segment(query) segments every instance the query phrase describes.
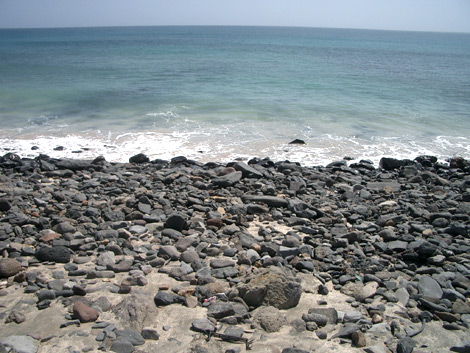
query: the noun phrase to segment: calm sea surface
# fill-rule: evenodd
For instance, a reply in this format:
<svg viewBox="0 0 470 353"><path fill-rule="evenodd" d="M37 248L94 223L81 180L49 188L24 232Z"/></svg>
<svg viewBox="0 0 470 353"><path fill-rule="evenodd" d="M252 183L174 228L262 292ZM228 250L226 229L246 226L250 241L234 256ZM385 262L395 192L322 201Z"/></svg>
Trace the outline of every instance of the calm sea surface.
<svg viewBox="0 0 470 353"><path fill-rule="evenodd" d="M419 154L431 154L443 159L456 155L470 158L470 34L455 34L310 28L254 27L177 27L148 27L0 30L0 148L33 157L42 152L57 157L91 158L100 155L111 161L125 161L137 152L143 152L153 159L183 155L201 161L227 161L235 158L270 157L274 160L298 161L305 165L323 164L348 156L376 161L383 156L415 158ZM296 137L307 143L301 146L287 144ZM56 146L66 147L64 151L53 151Z"/></svg>

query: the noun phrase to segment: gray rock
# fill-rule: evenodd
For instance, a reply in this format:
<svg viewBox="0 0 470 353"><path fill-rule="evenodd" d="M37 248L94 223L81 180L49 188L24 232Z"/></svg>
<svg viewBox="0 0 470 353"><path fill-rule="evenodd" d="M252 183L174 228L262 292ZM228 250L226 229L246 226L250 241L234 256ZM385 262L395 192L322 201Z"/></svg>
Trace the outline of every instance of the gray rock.
<svg viewBox="0 0 470 353"><path fill-rule="evenodd" d="M36 252L36 256L38 260L43 261L61 263L66 263L70 262L71 254L70 250L63 246L56 246L52 247L42 247Z"/></svg>
<svg viewBox="0 0 470 353"><path fill-rule="evenodd" d="M125 330L118 330L114 331L117 337L119 338L123 338L127 340L133 344L135 346L143 345L145 343L145 339L142 336L137 330L127 329Z"/></svg>
<svg viewBox="0 0 470 353"><path fill-rule="evenodd" d="M242 299L250 306L257 307L262 305L271 306L280 309L288 309L297 306L301 296L302 290L301 284L294 279L287 270L282 269L278 267L269 267L271 268L258 270L244 279L245 283L238 286L239 294Z"/></svg>
<svg viewBox="0 0 470 353"><path fill-rule="evenodd" d="M243 199L244 202L254 202L263 203L271 207L281 208L282 207L287 208L288 206L288 201L285 199L279 197L271 196L258 196L244 195L242 199Z"/></svg>
<svg viewBox="0 0 470 353"><path fill-rule="evenodd" d="M372 296L376 293L378 286L378 282L369 282L364 285L361 283L356 283L350 282L341 288L341 293L354 297L357 301L361 302L368 298Z"/></svg>
<svg viewBox="0 0 470 353"><path fill-rule="evenodd" d="M421 294L425 297L432 300L439 300L442 298L443 292L438 282L431 277L429 276L421 276L421 277L418 282L418 289L420 293Z"/></svg>
<svg viewBox="0 0 470 353"><path fill-rule="evenodd" d="M6 347L9 347L13 349L18 353L37 353L39 348L39 342L31 337L29 336L23 336L19 335L17 336L10 336L3 339L0 342L2 344Z"/></svg>
<svg viewBox="0 0 470 353"><path fill-rule="evenodd" d="M141 332L142 337L147 340L158 340L160 336L156 329L150 328L143 328Z"/></svg>
<svg viewBox="0 0 470 353"><path fill-rule="evenodd" d="M209 320L205 318L203 319L198 319L193 321L192 324L191 329L195 331L207 333L210 332L215 332L216 330L216 326Z"/></svg>
<svg viewBox="0 0 470 353"><path fill-rule="evenodd" d="M148 163L150 160L145 154L141 153L138 154L133 156L129 158L129 162L132 163L137 164Z"/></svg>
<svg viewBox="0 0 470 353"><path fill-rule="evenodd" d="M218 258L210 261L210 266L215 269L220 268L235 266L236 263L232 260L228 259Z"/></svg>
<svg viewBox="0 0 470 353"><path fill-rule="evenodd" d="M7 278L13 276L14 276L20 272L22 267L20 263L16 260L11 258L2 258L4 259L0 259L0 278Z"/></svg>
<svg viewBox="0 0 470 353"><path fill-rule="evenodd" d="M164 225L165 228L169 228L174 229L181 232L183 230L188 228L188 224L187 224L185 216L179 213L174 213L168 217Z"/></svg>
<svg viewBox="0 0 470 353"><path fill-rule="evenodd" d="M237 171L212 179L212 183L217 186L222 187L227 187L232 186L239 182L241 180L242 176L242 172L240 171Z"/></svg>
<svg viewBox="0 0 470 353"><path fill-rule="evenodd" d="M5 323L15 322L15 323L19 324L25 321L26 319L26 318L25 314L17 310L12 310L9 314L5 321Z"/></svg>
<svg viewBox="0 0 470 353"><path fill-rule="evenodd" d="M126 339L122 337L121 338L117 338L112 344L110 350L110 351L118 353L130 353L134 352L135 348L133 344Z"/></svg>
<svg viewBox="0 0 470 353"><path fill-rule="evenodd" d="M253 316L253 320L265 331L270 333L279 331L283 325L285 325L287 322L285 315L278 309L270 306L261 306L254 311Z"/></svg>
<svg viewBox="0 0 470 353"><path fill-rule="evenodd" d="M131 260L121 260L120 262L116 263L109 263L106 267L107 269L117 273L127 272L131 270L133 263L133 261Z"/></svg>
<svg viewBox="0 0 470 353"><path fill-rule="evenodd" d="M408 246L408 243L404 241L396 240L394 241L392 241L387 244L388 249L389 249L394 252L402 252L406 250Z"/></svg>
<svg viewBox="0 0 470 353"><path fill-rule="evenodd" d="M309 351L297 348L284 348L282 351L282 353L310 353Z"/></svg>
<svg viewBox="0 0 470 353"><path fill-rule="evenodd" d="M181 254L180 253L176 248L176 247L169 245L165 245L159 248L159 255L163 257L164 258L168 258L174 261L178 260L179 259Z"/></svg>
<svg viewBox="0 0 470 353"><path fill-rule="evenodd" d="M212 317L216 319L220 319L234 314L235 312L232 303L220 302L217 301L212 303L209 307L207 312L207 316Z"/></svg>
<svg viewBox="0 0 470 353"><path fill-rule="evenodd" d="M337 323L338 319L338 313L336 309L334 308L310 308L308 311L309 314L318 314L324 316L328 318L328 324L332 324L334 325Z"/></svg>
<svg viewBox="0 0 470 353"><path fill-rule="evenodd" d="M363 317L363 315L359 312L355 310L349 310L345 312L345 314L343 320L346 323L351 322L353 323L358 321L362 319Z"/></svg>
<svg viewBox="0 0 470 353"><path fill-rule="evenodd" d="M398 343L397 344L397 353L411 353L416 345L416 343L412 338L408 337L403 337L405 338L400 339Z"/></svg>
<svg viewBox="0 0 470 353"><path fill-rule="evenodd" d="M454 352L465 353L470 353L470 341L466 340L463 340L457 345L451 347L450 350L450 351Z"/></svg>
<svg viewBox="0 0 470 353"><path fill-rule="evenodd" d="M97 265L102 266L106 266L112 264L114 264L116 260L115 254L113 252L109 251L104 251L98 256L96 261Z"/></svg>
<svg viewBox="0 0 470 353"><path fill-rule="evenodd" d="M409 300L410 296L408 292L405 288L400 288L395 291L395 294L401 304L406 307L407 304Z"/></svg>
<svg viewBox="0 0 470 353"><path fill-rule="evenodd" d="M241 162L238 162L233 165L233 168L237 171L243 172L242 173L243 177L252 178L261 178L264 176L261 172L245 163Z"/></svg>
<svg viewBox="0 0 470 353"><path fill-rule="evenodd" d="M182 303L184 302L184 298L175 294L171 292L165 291L160 291L155 295L154 299L155 305L160 306L164 306L176 303Z"/></svg>
<svg viewBox="0 0 470 353"><path fill-rule="evenodd" d="M327 325L328 321L328 317L321 314L315 313L309 313L307 314L303 314L302 316L302 320L304 320L306 322L312 322L316 323L318 327L322 327Z"/></svg>
<svg viewBox="0 0 470 353"><path fill-rule="evenodd" d="M234 326L229 326L225 329L224 333L225 335L236 338L241 338L243 335L244 331L242 327Z"/></svg>
<svg viewBox="0 0 470 353"><path fill-rule="evenodd" d="M333 335L330 339L337 338L350 338L353 333L359 330L360 330L360 325L356 324L345 324L347 325L343 325L338 331L338 332Z"/></svg>

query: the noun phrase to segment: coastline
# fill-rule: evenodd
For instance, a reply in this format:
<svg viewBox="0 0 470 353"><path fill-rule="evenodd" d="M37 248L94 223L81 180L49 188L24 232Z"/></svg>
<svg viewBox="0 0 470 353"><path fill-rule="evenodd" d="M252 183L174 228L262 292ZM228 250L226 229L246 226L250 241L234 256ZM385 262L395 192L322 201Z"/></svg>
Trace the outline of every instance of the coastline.
<svg viewBox="0 0 470 353"><path fill-rule="evenodd" d="M234 160L247 161L254 157L270 158L274 161L288 160L308 167L323 166L346 157L356 162L365 159L371 161L377 167L382 156L392 156L399 159L414 159L422 154L436 156L440 162L446 162L449 158L460 157L470 159L470 152L466 137L436 136L426 139L422 138L417 140L406 137L379 137L367 138L326 135L307 138L300 136L301 144L290 144L296 137L291 137L243 136L238 137L219 134L209 137L206 133L162 132L149 131L103 135L101 132L73 134L42 135L32 134L17 138L0 137L1 153L14 153L24 158L36 158L42 154L59 159L92 159L102 156L108 161L114 163L126 163L134 154L145 153L151 160L158 159L169 160L174 157L182 155L201 163L215 162L228 163Z"/></svg>
<svg viewBox="0 0 470 353"><path fill-rule="evenodd" d="M149 352L164 350L175 352L234 352L257 351L307 352L330 349L342 353L357 352L357 347L369 352L405 351L411 347L440 351L465 349L470 327L470 272L468 253L470 246L470 168L466 159L456 158L446 164L429 155L412 160L382 158L378 167L367 161L337 161L321 167L305 167L298 163L258 158L227 163L202 163L180 156L164 161L139 154L122 163L109 162L104 158L86 159L23 158L12 153L0 158L0 278L0 313L5 323L0 334L0 343L18 349L29 343L32 352L88 351Z"/></svg>

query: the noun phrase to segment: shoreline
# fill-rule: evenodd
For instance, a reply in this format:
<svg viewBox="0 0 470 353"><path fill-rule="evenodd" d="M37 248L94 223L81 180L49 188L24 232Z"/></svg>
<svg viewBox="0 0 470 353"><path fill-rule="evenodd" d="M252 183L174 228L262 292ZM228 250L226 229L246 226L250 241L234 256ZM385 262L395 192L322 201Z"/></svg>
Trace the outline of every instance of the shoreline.
<svg viewBox="0 0 470 353"><path fill-rule="evenodd" d="M460 157L444 163L429 155L410 160L383 157L378 167L367 161L336 161L321 167L304 167L298 163L257 158L243 161L201 163L182 156L163 161L139 153L123 163L108 162L103 158L85 159L23 158L11 153L0 158L0 290L1 344L20 350L27 345L32 353L109 351L118 352L248 352L289 352L336 351L340 353L403 351L415 347L417 351L460 351L467 348L470 323L470 162Z"/></svg>
<svg viewBox="0 0 470 353"><path fill-rule="evenodd" d="M202 136L182 133L163 133L147 132L145 133L131 133L105 137L94 135L69 135L56 137L48 136L35 136L24 139L0 139L3 153L14 153L24 158L36 158L42 154L59 159L85 159L92 160L100 156L113 163L125 163L134 155L141 153L148 155L151 160L158 159L169 160L176 156L183 156L201 163L215 162L228 163L234 160L242 160L246 162L255 157L262 158L270 158L274 161L287 160L300 163L305 167L324 166L334 161L346 159L358 162L362 159L371 160L377 167L383 155L401 159L414 159L422 154L435 156L444 163L452 158L462 157L470 160L470 154L463 138L440 136L429 142L414 142L401 138L363 139L325 135L312 139L299 139L304 143L294 144L285 139L260 140L254 139L235 141L217 136L209 141Z"/></svg>

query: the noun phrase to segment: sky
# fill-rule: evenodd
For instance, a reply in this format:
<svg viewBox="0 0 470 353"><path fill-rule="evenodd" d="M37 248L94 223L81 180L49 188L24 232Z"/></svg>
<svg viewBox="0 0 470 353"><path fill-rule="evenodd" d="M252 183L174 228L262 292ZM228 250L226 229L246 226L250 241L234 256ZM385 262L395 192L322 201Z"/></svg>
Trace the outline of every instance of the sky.
<svg viewBox="0 0 470 353"><path fill-rule="evenodd" d="M175 25L237 25L351 28L421 31L454 32L470 32L470 0L0 0L0 28L84 27L97 26Z"/></svg>

